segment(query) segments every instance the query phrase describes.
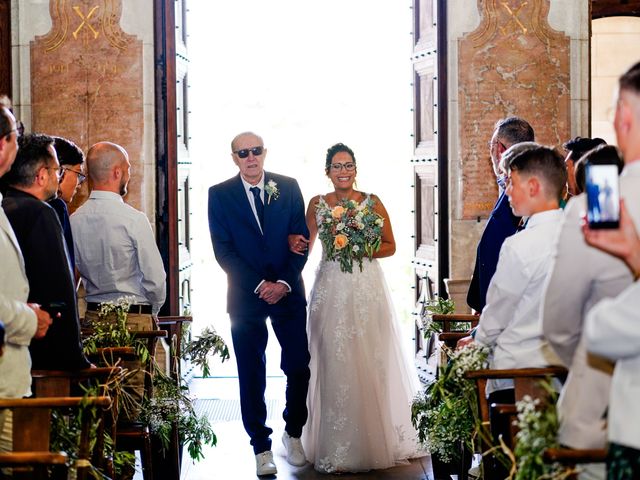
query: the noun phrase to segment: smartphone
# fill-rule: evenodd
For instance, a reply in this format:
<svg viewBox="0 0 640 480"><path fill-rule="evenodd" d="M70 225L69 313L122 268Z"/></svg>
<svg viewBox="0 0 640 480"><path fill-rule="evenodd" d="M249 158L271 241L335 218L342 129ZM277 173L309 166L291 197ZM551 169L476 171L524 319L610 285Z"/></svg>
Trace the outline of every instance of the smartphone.
<svg viewBox="0 0 640 480"><path fill-rule="evenodd" d="M586 163L586 170L587 219L590 229L614 229L619 228L619 211L620 201L618 171L618 166L611 164L592 164Z"/></svg>
<svg viewBox="0 0 640 480"><path fill-rule="evenodd" d="M40 305L41 310L47 311L51 317L53 319L58 317L58 313L60 315L66 311L66 302L51 302L44 304Z"/></svg>

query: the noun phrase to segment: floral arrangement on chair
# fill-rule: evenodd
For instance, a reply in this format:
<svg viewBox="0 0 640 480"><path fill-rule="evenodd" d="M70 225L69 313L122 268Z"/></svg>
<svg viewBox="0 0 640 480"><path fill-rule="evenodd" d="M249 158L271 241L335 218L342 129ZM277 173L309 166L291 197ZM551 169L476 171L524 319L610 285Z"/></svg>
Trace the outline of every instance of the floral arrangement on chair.
<svg viewBox="0 0 640 480"><path fill-rule="evenodd" d="M364 257L372 259L374 253L380 249L382 238L382 229L384 225L384 218L374 211L374 201L368 197L364 202L358 203L352 200L342 200L335 206L331 208L323 200L317 205L317 213L321 220L319 224L319 237L324 247L325 259L339 262L341 271L352 273L354 260L362 271Z"/></svg>
<svg viewBox="0 0 640 480"><path fill-rule="evenodd" d="M465 372L487 368L489 364L488 357L491 349L473 344L461 350L450 353L450 361L440 372L436 380L427 386L414 400L412 406L412 421L418 433L418 439L432 454L436 453L441 461L448 462L459 458L461 444L473 452L473 441L480 423L476 389L473 381L464 378Z"/></svg>

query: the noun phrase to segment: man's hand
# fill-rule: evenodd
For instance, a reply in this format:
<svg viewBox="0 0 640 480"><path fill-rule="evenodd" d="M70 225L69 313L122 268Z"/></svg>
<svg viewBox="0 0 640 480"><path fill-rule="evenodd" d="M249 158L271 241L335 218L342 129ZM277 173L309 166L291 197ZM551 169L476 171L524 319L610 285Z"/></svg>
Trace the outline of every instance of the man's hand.
<svg viewBox="0 0 640 480"><path fill-rule="evenodd" d="M259 297L271 305L275 304L285 296L288 292L287 286L284 284L279 282L275 282L265 281L260 287L258 291Z"/></svg>
<svg viewBox="0 0 640 480"><path fill-rule="evenodd" d="M304 253L308 248L309 240L304 237L303 235L299 234L289 234L288 237L289 248L291 252L300 255L304 255Z"/></svg>
<svg viewBox="0 0 640 480"><path fill-rule="evenodd" d="M460 339L456 344L456 350L459 350L473 343L474 343L474 339L472 336L468 336Z"/></svg>
<svg viewBox="0 0 640 480"><path fill-rule="evenodd" d="M49 314L45 311L41 309L39 304L29 303L28 306L36 313L37 319L37 329L34 335L33 339L38 339L43 338L46 334L50 325L52 324L52 319Z"/></svg>

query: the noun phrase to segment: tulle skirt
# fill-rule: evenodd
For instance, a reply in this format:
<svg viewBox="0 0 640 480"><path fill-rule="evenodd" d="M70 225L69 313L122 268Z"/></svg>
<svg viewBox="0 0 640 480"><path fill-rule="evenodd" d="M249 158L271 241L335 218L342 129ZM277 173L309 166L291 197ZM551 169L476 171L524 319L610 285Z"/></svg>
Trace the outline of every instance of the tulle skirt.
<svg viewBox="0 0 640 480"><path fill-rule="evenodd" d="M354 472L388 468L412 458L425 455L417 442L417 434L411 423L411 401L420 387L414 367L403 350L401 337L384 277L377 260L365 260L362 273L355 264L353 274L340 272L339 263L322 261L318 268L310 299L308 325L311 360L311 377L308 396L309 418L303 433L303 442L307 456L318 471L330 473L339 472Z"/></svg>

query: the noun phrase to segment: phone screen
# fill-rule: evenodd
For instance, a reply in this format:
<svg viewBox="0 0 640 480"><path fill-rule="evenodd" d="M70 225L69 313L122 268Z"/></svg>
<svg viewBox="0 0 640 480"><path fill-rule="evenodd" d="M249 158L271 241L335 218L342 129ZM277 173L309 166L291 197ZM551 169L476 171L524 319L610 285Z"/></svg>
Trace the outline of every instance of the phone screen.
<svg viewBox="0 0 640 480"><path fill-rule="evenodd" d="M618 169L616 165L611 165L587 164L586 169L587 218L590 228L619 228L619 204L620 200L619 192Z"/></svg>

